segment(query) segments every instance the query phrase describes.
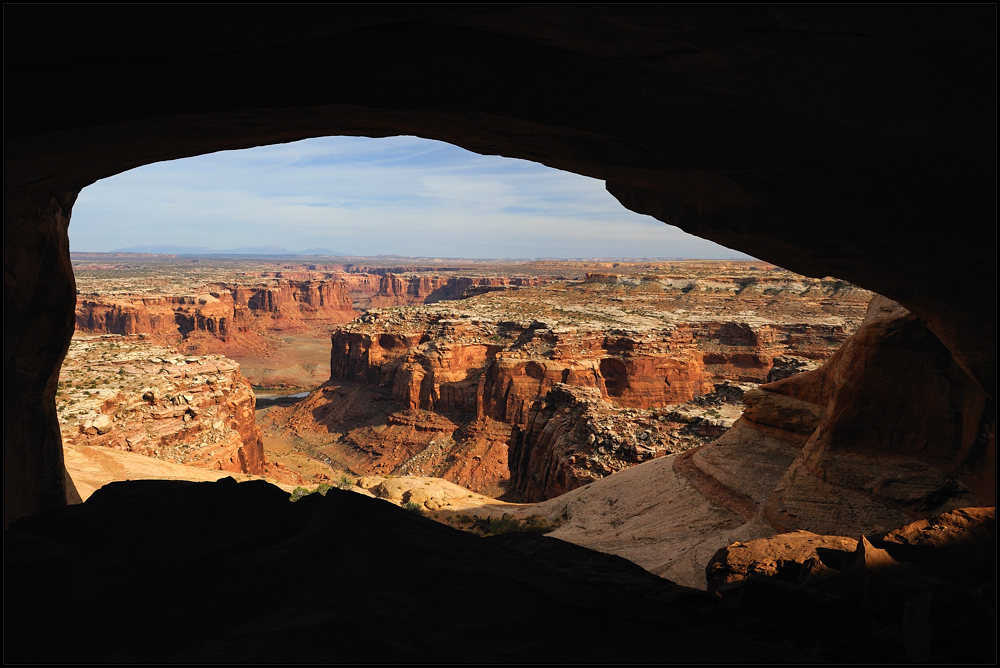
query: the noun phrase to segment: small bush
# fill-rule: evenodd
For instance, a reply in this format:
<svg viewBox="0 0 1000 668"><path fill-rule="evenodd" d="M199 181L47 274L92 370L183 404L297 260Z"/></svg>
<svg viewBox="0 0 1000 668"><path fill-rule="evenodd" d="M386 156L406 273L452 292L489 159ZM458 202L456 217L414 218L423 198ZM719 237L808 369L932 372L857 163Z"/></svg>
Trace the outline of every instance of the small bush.
<svg viewBox="0 0 1000 668"><path fill-rule="evenodd" d="M534 514L523 520L512 517L505 512L501 518L490 517L483 519L476 518L470 530L480 535L500 535L510 533L533 533L544 534L550 532L559 527L559 523L551 523L545 518Z"/></svg>
<svg viewBox="0 0 1000 668"><path fill-rule="evenodd" d="M515 518L511 517L506 513L499 519L490 517L486 528L489 535L499 535L519 532L523 530L521 522Z"/></svg>
<svg viewBox="0 0 1000 668"><path fill-rule="evenodd" d="M289 498L290 502L295 502L306 496L310 495L312 492L309 490L300 486L294 489Z"/></svg>
<svg viewBox="0 0 1000 668"><path fill-rule="evenodd" d="M405 509L422 516L424 514L424 510L422 505L412 501L407 501L402 507Z"/></svg>
<svg viewBox="0 0 1000 668"><path fill-rule="evenodd" d="M354 480L346 475L341 475L340 481L337 484L338 488L345 490L350 488L354 486L355 482Z"/></svg>

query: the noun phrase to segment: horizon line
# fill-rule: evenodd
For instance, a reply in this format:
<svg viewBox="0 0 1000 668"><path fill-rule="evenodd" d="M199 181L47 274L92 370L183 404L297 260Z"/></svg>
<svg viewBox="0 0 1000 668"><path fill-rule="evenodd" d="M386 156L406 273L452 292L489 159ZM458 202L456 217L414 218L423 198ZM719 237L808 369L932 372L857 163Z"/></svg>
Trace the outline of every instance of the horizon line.
<svg viewBox="0 0 1000 668"><path fill-rule="evenodd" d="M213 258L217 259L238 258L278 259L299 258L319 258L343 262L348 260L367 259L381 259L436 261L516 261L520 262L559 261L643 262L688 261L751 262L773 263L755 258L747 257L712 258L689 256L638 257L630 256L555 257L551 256L525 257L481 257L436 255L432 256L419 256L394 254L352 255L309 254L292 252L282 253L235 253L222 251L216 252L188 253L163 253L111 250L113 251L71 251L70 255L99 255L144 257L155 258Z"/></svg>

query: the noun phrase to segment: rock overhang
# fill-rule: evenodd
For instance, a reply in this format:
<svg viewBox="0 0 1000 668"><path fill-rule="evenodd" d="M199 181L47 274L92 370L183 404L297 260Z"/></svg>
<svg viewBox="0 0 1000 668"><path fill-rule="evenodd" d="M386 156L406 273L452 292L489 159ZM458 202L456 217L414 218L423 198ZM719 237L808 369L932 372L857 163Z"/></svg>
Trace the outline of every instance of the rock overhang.
<svg viewBox="0 0 1000 668"><path fill-rule="evenodd" d="M6 364L28 350L18 336L5 346L5 382L24 376L40 397L68 336L57 291L72 288L72 274L61 254L75 192L100 178L152 161L331 134L378 136L409 134L441 139L474 151L524 158L604 180L624 206L808 275L835 275L894 298L924 320L992 400L995 395L995 39L995 7L946 8L710 7L385 8L207 9L194 24L171 10L107 7L78 10L19 6L5 10L5 265L10 268L4 303L13 331L42 329L30 346L46 348L33 371ZM920 232L944 222L948 229L936 238Z"/></svg>

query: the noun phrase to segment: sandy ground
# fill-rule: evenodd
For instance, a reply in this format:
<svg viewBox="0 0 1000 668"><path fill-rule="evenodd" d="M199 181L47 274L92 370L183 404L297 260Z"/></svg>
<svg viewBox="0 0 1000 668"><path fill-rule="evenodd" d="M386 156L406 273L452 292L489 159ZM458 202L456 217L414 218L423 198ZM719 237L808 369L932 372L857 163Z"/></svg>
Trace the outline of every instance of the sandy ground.
<svg viewBox="0 0 1000 668"><path fill-rule="evenodd" d="M538 514L561 526L548 535L579 545L624 557L654 573L683 585L705 588L704 567L716 551L753 531L733 513L708 501L682 476L673 471L673 457L664 457L622 471L556 498L537 504L509 504L475 493L442 479L411 476L388 478L400 492L392 502L402 505L402 494L420 488L447 502L441 509L424 511L426 516L465 529L472 519L511 515L519 519ZM82 501L111 481L151 479L213 481L230 476L239 481L267 478L184 466L110 448L66 445L64 449L66 468ZM268 481L291 493L294 486ZM375 493L356 486L351 490L368 495Z"/></svg>
<svg viewBox="0 0 1000 668"><path fill-rule="evenodd" d="M154 458L105 447L84 446L65 443L64 448L64 462L80 500L85 501L95 491L106 484L117 481L154 479L165 480L216 481L230 476L240 482L252 480L265 480L290 493L297 487L260 476L219 471L161 461ZM505 503L470 491L443 479L407 476L388 479L397 481L404 491L420 487L434 492L448 500L450 505L438 512L428 512L427 515L443 520L455 514L464 513L481 517L496 516L528 508L530 504L515 504ZM370 492L354 485L352 490L370 496L375 496ZM315 489L316 484L306 484L307 489Z"/></svg>
<svg viewBox="0 0 1000 668"><path fill-rule="evenodd" d="M214 481L231 476L238 481L267 479L259 476L218 471L161 461L147 456L121 451L111 448L68 444L64 442L64 457L66 469L81 500L85 501L94 491L113 481L154 479L166 480ZM273 484L291 493L295 487L269 480Z"/></svg>

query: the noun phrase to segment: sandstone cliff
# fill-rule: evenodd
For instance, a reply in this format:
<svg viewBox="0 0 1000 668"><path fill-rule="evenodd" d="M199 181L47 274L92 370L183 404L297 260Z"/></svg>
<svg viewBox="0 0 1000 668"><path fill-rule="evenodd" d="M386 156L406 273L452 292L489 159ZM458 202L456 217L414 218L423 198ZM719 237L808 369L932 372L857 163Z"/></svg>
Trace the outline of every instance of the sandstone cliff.
<svg viewBox="0 0 1000 668"><path fill-rule="evenodd" d="M326 455L349 463L357 473L440 475L477 491L506 492L523 501L549 498L649 458L683 450L720 435L737 415L720 420L719 410L737 412L745 385L763 382L773 373L791 373L828 357L849 334L849 323L830 315L829 295L845 292L845 313L867 295L839 282L794 282L784 271L765 282L769 296L736 294L747 289L736 275L700 281L696 290L669 277L594 276L578 283L554 283L509 294L494 292L468 297L459 311L442 305L371 310L353 323L335 329L331 336L331 382L327 392L309 399L287 420L298 433L337 434ZM729 320L711 316L716 303L730 311L763 300L787 318L780 322L744 312ZM574 420L585 413L609 417L606 433L575 427ZM731 383L736 392L680 410L660 410L696 401ZM350 402L352 406L366 405L365 418L332 408L349 395L369 398ZM680 303L673 311L653 311L666 297ZM396 279L391 273L382 276L383 285Z"/></svg>
<svg viewBox="0 0 1000 668"><path fill-rule="evenodd" d="M665 577L692 584L704 581L703 567L717 550L736 541L745 542L794 531L843 536L873 535L960 508L995 505L995 490L991 482L996 467L993 403L947 353L922 321L896 303L876 295L858 332L821 367L745 392L743 415L718 440L672 457L647 462L536 506L533 510L554 519L570 515L572 520L552 534L579 544L619 554Z"/></svg>
<svg viewBox="0 0 1000 668"><path fill-rule="evenodd" d="M63 439L75 445L101 445L177 463L188 464L225 471L263 475L266 467L261 432L255 422L254 395L249 384L240 373L238 364L221 356L201 357L182 357L167 349L116 337L77 337L73 341L61 374L57 402Z"/></svg>
<svg viewBox="0 0 1000 668"><path fill-rule="evenodd" d="M171 341L202 333L225 342L235 341L241 335L259 334L275 327L287 329L304 326L310 322L342 323L355 317L348 284L337 280L296 280L275 278L263 285L207 285L199 295L154 296L148 295L78 296L76 316L77 329L84 332L127 335L144 334Z"/></svg>
<svg viewBox="0 0 1000 668"><path fill-rule="evenodd" d="M603 399L623 406L646 409L682 403L712 391L715 382L764 382L778 353L787 349L790 338L810 336L827 348L829 338L846 339L844 329L827 326L753 326L743 323L683 323L664 328L607 332L580 327L552 327L544 321L491 321L477 318L475 313L374 312L332 333L331 375L334 380L351 380L391 388L393 397L402 407L443 412L475 412L512 423L521 421L528 406L558 383L595 388Z"/></svg>
<svg viewBox="0 0 1000 668"><path fill-rule="evenodd" d="M366 303L367 308L376 308L399 305L430 304L447 300L455 300L490 291L511 289L541 285L547 282L546 278L534 277L434 275L411 273L401 275L389 272L379 275L378 291Z"/></svg>

